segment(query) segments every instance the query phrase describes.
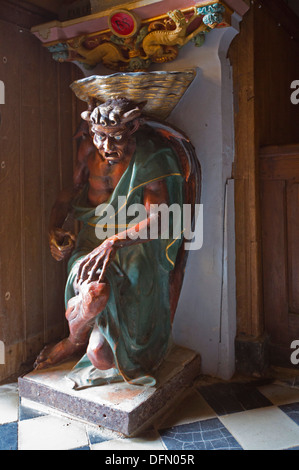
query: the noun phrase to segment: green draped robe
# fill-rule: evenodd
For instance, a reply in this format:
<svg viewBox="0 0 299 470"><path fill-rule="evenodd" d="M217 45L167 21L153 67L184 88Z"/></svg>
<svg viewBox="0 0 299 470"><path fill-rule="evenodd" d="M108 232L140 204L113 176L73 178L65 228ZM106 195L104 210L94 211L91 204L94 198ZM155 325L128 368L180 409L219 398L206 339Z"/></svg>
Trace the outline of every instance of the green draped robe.
<svg viewBox="0 0 299 470"><path fill-rule="evenodd" d="M116 367L107 371L102 371L94 367L85 354L68 376L74 381L77 389L109 382L124 380L130 383L155 385L154 373L167 353L171 337L170 303L169 294L169 273L174 268L177 252L182 242L182 236L173 238L172 226L175 221L170 218L169 237L152 240L121 248L117 252L115 257L108 267L106 273L106 279L110 285L110 294L106 307L96 318L96 324L113 351ZM143 204L143 189L148 183L164 179L167 185L170 205L179 204L182 213L184 177L176 154L167 144L150 129L144 128L136 132L136 149L128 167L122 176L107 203L113 206L116 215L114 221L116 232L124 230L122 222L128 225L136 215L128 217L127 210L132 203ZM79 261L101 243L96 233L96 226L103 221L103 214L97 215L96 209L87 206L88 185L74 202L75 217L84 223L78 237L76 246L68 265L69 274L65 292L65 302L76 295L73 285L79 265ZM118 196L126 196L125 203L119 206Z"/></svg>

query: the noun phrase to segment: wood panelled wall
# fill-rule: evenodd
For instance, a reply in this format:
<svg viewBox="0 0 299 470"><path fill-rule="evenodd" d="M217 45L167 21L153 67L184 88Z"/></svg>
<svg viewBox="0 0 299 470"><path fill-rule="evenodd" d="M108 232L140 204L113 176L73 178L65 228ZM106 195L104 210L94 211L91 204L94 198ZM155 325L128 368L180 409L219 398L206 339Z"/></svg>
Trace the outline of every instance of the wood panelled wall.
<svg viewBox="0 0 299 470"><path fill-rule="evenodd" d="M264 327L261 245L260 194L259 177L259 158L260 148L265 145L293 144L299 142L299 107L291 103L291 82L299 78L299 55L298 28L299 20L286 9L284 2L277 0L267 1L255 0L240 24L240 34L236 36L230 48L229 55L233 68L235 111L235 181L236 257L237 325L237 338L244 341L263 337ZM244 359L248 351L245 347ZM297 30L292 26L297 24Z"/></svg>
<svg viewBox="0 0 299 470"><path fill-rule="evenodd" d="M0 259L0 339L5 345L5 365L0 365L0 380L17 372L21 364L33 359L44 344L61 338L65 333L64 306L63 300L66 266L52 260L48 246L47 229L50 210L60 188L71 182L74 153L73 137L79 118L80 105L69 88L71 82L83 76L74 64L60 64L54 61L49 53L30 32L29 27L32 16L29 11L18 8L15 12L15 20L12 11L8 20L0 14L0 78L5 84L5 104L0 105L1 120L0 129L0 216L1 220ZM41 16L40 22L46 22Z"/></svg>
<svg viewBox="0 0 299 470"><path fill-rule="evenodd" d="M236 280L237 324L238 335L243 334L256 337L261 329L261 300L259 287L261 278L260 269L259 236L259 230L257 213L258 201L256 148L258 148L255 96L254 62L255 58L254 49L254 20L253 7L244 17L240 26L240 32L233 41L229 52L233 70L235 117L235 162L234 167L235 189L235 196L236 252Z"/></svg>
<svg viewBox="0 0 299 470"><path fill-rule="evenodd" d="M255 60L254 64L255 84L256 121L258 125L258 147L269 145L287 145L299 142L299 106L291 103L291 83L295 80L299 80L299 18L297 18L297 31L284 27L282 11L280 17L271 16L272 1L269 9L265 7L253 9L255 34L254 41Z"/></svg>

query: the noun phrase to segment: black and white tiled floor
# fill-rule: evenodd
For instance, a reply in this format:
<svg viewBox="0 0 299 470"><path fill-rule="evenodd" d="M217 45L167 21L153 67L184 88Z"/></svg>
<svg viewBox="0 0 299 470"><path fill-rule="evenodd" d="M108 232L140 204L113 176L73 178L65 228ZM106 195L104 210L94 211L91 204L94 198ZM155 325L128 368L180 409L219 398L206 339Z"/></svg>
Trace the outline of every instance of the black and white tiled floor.
<svg viewBox="0 0 299 470"><path fill-rule="evenodd" d="M40 410L19 404L17 384L15 383L0 386L0 450L117 450L131 451L148 450L152 451L179 450L187 451L206 450L268 450L299 449L299 389L286 383L272 382L267 384L260 382L215 382L200 380L194 385L168 414L148 431L137 437L125 438L119 434L52 413L50 414Z"/></svg>

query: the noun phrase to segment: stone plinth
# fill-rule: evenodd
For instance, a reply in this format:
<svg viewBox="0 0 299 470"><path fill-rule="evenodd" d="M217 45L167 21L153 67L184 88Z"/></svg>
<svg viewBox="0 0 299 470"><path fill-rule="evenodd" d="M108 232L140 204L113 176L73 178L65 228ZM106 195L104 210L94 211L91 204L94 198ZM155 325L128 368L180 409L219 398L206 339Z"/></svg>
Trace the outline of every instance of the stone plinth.
<svg viewBox="0 0 299 470"><path fill-rule="evenodd" d="M68 362L59 366L39 371L34 371L24 376L19 378L19 392L21 399L26 399L67 415L73 418L81 420L119 432L127 436L136 435L139 431L147 428L156 417L168 409L171 405L175 406L175 401L186 388L191 385L200 372L200 357L191 350L175 346L155 375L157 379L157 386L149 387L137 385L131 385L124 382L104 385L78 390L73 389L73 382L66 377L74 365L74 362Z"/></svg>

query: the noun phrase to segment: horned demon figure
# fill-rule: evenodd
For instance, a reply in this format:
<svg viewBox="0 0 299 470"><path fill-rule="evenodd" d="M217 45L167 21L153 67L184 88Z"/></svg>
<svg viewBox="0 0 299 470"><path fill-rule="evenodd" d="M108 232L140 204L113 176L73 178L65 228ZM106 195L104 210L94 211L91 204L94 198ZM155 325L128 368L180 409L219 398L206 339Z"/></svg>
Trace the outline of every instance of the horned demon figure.
<svg viewBox="0 0 299 470"><path fill-rule="evenodd" d="M137 104L125 98L116 98L85 112L76 137L78 141L77 159L73 188L61 191L51 213L49 236L51 252L56 260L68 259L68 278L65 291L66 315L69 327L69 336L53 346L46 346L36 360L35 367L40 369L54 365L82 352L82 357L69 375L77 389L109 382L123 380L135 384L155 384L155 371L167 353L171 337L172 323L182 283L186 256L183 243L184 235L174 238L170 229L168 238L159 236L151 240L149 228L152 222L159 224L159 212L151 213L151 205L195 204L199 197L200 177L199 165L188 138L179 131L166 124L151 120L142 114L144 103ZM100 227L105 212L105 226L108 231L107 212L97 210L104 205L114 210L113 226L101 240L95 227ZM62 227L70 211L82 224L77 237ZM128 209L134 204L142 204L146 212L144 219L135 223L136 215ZM120 208L118 203L120 195L125 202ZM174 221L170 217L169 224L173 225Z"/></svg>

